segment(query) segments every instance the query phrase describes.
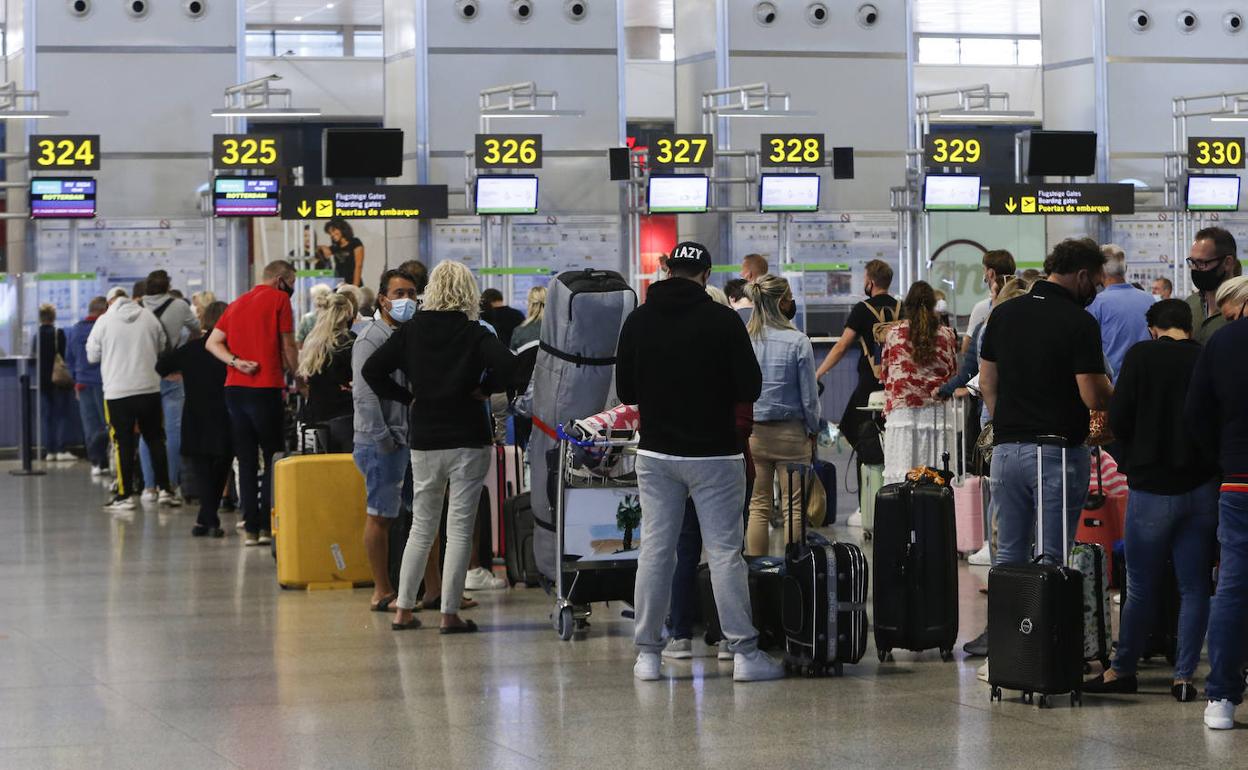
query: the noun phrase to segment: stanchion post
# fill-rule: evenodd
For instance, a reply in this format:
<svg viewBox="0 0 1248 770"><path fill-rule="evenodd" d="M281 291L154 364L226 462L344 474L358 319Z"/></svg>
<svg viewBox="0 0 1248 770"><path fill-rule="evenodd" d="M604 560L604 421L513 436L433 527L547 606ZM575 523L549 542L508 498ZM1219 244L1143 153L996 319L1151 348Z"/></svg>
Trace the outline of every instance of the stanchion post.
<svg viewBox="0 0 1248 770"><path fill-rule="evenodd" d="M33 423L34 410L32 401L31 378L28 371L24 371L19 375L20 401L20 436L19 449L22 468L10 471L11 476L39 476L46 475L46 471L33 469L33 438L34 434Z"/></svg>

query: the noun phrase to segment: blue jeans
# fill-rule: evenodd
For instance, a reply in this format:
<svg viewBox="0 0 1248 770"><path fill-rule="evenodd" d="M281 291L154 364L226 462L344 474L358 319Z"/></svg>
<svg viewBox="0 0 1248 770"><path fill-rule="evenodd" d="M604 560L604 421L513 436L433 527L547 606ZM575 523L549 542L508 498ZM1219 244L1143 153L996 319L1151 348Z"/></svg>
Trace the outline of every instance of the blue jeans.
<svg viewBox="0 0 1248 770"><path fill-rule="evenodd" d="M670 637L677 639L691 639L700 597L698 593L696 581L702 549L701 531L695 506L690 498L686 503L681 527L676 546L676 565L673 577L669 623Z"/></svg>
<svg viewBox="0 0 1248 770"><path fill-rule="evenodd" d="M1037 443L1009 443L995 446L992 457L990 485L993 513L998 523L998 546L994 564L1026 564L1032 560L1036 529L1037 493ZM1074 539L1079 516L1087 496L1090 473L1090 450L1085 445L1066 449L1066 496L1067 540L1062 542L1062 500L1061 447L1043 445L1044 555L1054 563L1063 563Z"/></svg>
<svg viewBox="0 0 1248 770"><path fill-rule="evenodd" d="M45 454L59 453L65 451L66 437L66 424L71 408L72 390L51 386L40 391L40 412L42 431L42 445Z"/></svg>
<svg viewBox="0 0 1248 770"><path fill-rule="evenodd" d="M1242 667L1245 654L1244 640L1248 637L1248 492L1222 492L1219 505L1218 539L1221 545L1221 553L1217 591L1212 601L1208 632L1208 645L1211 669L1207 682L1207 697L1211 700L1227 699L1236 704L1242 701L1245 683Z"/></svg>
<svg viewBox="0 0 1248 770"><path fill-rule="evenodd" d="M109 465L108 448L108 428L104 408L103 385L83 385L77 395L78 405L87 457L94 467L107 469Z"/></svg>
<svg viewBox="0 0 1248 770"><path fill-rule="evenodd" d="M744 534L740 508L745 489L744 463L741 459L671 460L639 455L636 464L643 522L634 598L636 619L634 642L644 652L660 653L664 646L662 633L670 602L677 544L688 500L693 499L706 550L721 628L733 652L749 653L757 649L757 631L751 621L747 568L740 550Z"/></svg>
<svg viewBox="0 0 1248 770"><path fill-rule="evenodd" d="M170 481L171 485L176 488L180 482L181 453L180 448L182 414L185 400L184 386L181 380L176 381L161 379L161 397ZM146 488L153 488L157 487L149 449L145 441L140 441L140 461Z"/></svg>
<svg viewBox="0 0 1248 770"><path fill-rule="evenodd" d="M1217 525L1218 482L1212 482L1180 495L1159 495L1131 489L1128 503L1125 538L1127 569L1127 586L1119 644L1113 667L1118 674L1134 676L1149 622L1160 599L1159 594L1167 567L1167 558L1172 558L1181 598L1174 679L1190 681L1198 663L1209 617L1209 587Z"/></svg>

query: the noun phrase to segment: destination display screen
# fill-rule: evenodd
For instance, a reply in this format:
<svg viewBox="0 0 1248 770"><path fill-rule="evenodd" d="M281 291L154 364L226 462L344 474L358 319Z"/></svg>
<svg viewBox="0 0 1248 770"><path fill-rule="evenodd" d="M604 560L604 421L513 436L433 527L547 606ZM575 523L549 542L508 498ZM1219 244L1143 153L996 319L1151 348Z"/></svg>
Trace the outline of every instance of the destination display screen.
<svg viewBox="0 0 1248 770"><path fill-rule="evenodd" d="M760 183L760 210L765 213L778 212L813 212L818 210L820 197L820 177L816 174L763 174Z"/></svg>
<svg viewBox="0 0 1248 770"><path fill-rule="evenodd" d="M530 214L538 213L538 180L536 176L501 175L503 176L478 176L476 182L476 192L475 205L476 213L481 215Z"/></svg>
<svg viewBox="0 0 1248 770"><path fill-rule="evenodd" d="M277 216L279 212L279 183L277 177L217 177L214 181L214 215L218 217L252 217Z"/></svg>
<svg viewBox="0 0 1248 770"><path fill-rule="evenodd" d="M704 213L708 210L709 180L705 175L652 175L649 179L647 200L650 213Z"/></svg>
<svg viewBox="0 0 1248 770"><path fill-rule="evenodd" d="M977 211L980 206L981 180L980 176L948 175L929 175L925 177L924 196L924 210L929 211Z"/></svg>
<svg viewBox="0 0 1248 770"><path fill-rule="evenodd" d="M31 178L30 185L30 218L35 219L59 219L92 218L96 217L96 179L81 177L63 178L45 178Z"/></svg>
<svg viewBox="0 0 1248 770"><path fill-rule="evenodd" d="M1240 177L1232 175L1190 175L1187 181L1187 211L1237 211L1239 207Z"/></svg>

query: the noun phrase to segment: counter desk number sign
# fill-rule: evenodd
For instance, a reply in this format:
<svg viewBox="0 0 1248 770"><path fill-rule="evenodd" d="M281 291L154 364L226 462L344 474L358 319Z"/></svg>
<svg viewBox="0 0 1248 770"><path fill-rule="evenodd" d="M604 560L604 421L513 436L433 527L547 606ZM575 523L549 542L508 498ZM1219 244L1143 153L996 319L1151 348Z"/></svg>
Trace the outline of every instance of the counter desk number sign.
<svg viewBox="0 0 1248 770"><path fill-rule="evenodd" d="M538 134L476 134L474 145L474 155L475 167L480 170L526 169L537 169L542 167L542 136Z"/></svg>
<svg viewBox="0 0 1248 770"><path fill-rule="evenodd" d="M820 167L826 165L824 155L825 138L823 134L761 134L760 162L763 167L783 167L787 166L806 167Z"/></svg>
<svg viewBox="0 0 1248 770"><path fill-rule="evenodd" d="M216 134L213 138L213 170L277 169L282 166L281 140L278 135L241 134Z"/></svg>
<svg viewBox="0 0 1248 770"><path fill-rule="evenodd" d="M46 170L64 171L69 170L98 170L100 166L99 135L31 135L29 142L30 168L35 171Z"/></svg>
<svg viewBox="0 0 1248 770"><path fill-rule="evenodd" d="M924 156L927 168L945 168L958 167L966 169L973 169L985 164L987 160L986 146L990 137L979 133L941 133L927 136L924 143Z"/></svg>
<svg viewBox="0 0 1248 770"><path fill-rule="evenodd" d="M1189 137L1188 142L1187 164L1189 169L1245 169L1245 139L1241 137L1237 138L1217 137Z"/></svg>
<svg viewBox="0 0 1248 770"><path fill-rule="evenodd" d="M714 150L711 134L666 134L655 137L648 149L647 163L650 168L666 169L687 168L709 168L714 166Z"/></svg>

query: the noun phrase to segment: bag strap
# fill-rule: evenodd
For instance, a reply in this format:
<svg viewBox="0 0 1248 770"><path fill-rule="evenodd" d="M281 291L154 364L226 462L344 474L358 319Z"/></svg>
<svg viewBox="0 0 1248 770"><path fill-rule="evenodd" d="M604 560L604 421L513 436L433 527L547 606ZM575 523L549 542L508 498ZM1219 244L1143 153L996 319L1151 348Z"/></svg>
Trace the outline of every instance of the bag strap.
<svg viewBox="0 0 1248 770"><path fill-rule="evenodd" d="M562 360L572 363L578 367L585 366L613 366L616 362L616 356L606 357L588 357L577 354L573 354L562 351L544 342L541 341L539 349Z"/></svg>
<svg viewBox="0 0 1248 770"><path fill-rule="evenodd" d="M172 296L163 303L155 310L153 312L156 318L160 319L162 316L175 300Z"/></svg>

